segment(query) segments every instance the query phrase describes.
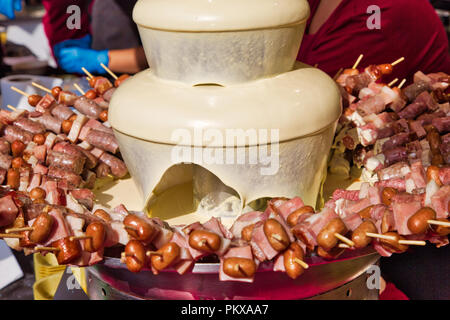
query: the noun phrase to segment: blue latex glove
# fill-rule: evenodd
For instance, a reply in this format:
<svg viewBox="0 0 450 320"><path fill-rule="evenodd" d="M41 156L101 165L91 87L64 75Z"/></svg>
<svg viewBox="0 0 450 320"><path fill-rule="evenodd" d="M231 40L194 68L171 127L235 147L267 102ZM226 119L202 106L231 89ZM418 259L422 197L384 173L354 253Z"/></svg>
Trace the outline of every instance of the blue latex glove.
<svg viewBox="0 0 450 320"><path fill-rule="evenodd" d="M21 11L22 9L22 0L0 0L0 13L5 15L6 16L10 19L14 19L15 17L15 11Z"/></svg>
<svg viewBox="0 0 450 320"><path fill-rule="evenodd" d="M89 34L79 39L70 39L59 43L55 45L54 45L53 49L56 59L59 60L60 58L60 54L62 49L70 47L76 47L80 48L89 49L91 48L92 37Z"/></svg>
<svg viewBox="0 0 450 320"><path fill-rule="evenodd" d="M69 47L67 48L62 48L59 53L59 57L58 62L62 69L69 73L82 73L82 67L86 68L89 72L97 74L104 74L107 72L99 65L102 63L108 67L109 61L108 50L99 51L77 47Z"/></svg>

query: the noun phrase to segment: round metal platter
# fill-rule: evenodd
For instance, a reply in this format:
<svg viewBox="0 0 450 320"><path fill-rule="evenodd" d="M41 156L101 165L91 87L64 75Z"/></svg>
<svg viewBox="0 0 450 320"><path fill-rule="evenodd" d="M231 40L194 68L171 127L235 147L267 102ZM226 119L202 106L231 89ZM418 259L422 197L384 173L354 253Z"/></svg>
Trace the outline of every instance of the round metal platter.
<svg viewBox="0 0 450 320"><path fill-rule="evenodd" d="M326 261L316 255L305 260L311 266L298 278L294 281L283 272L273 272L273 263L261 263L253 283L233 282L224 282L219 280L219 263L196 263L193 269L182 276L172 270L168 270L155 276L150 270L144 270L138 273L131 273L118 258L106 258L103 263L89 268L90 277L88 286L89 294L92 299L104 299L111 291L115 294L109 294L109 299L246 299L268 299L272 300L283 299L307 299L330 291L350 282L365 273L370 266L377 263L379 256L372 248L366 248L361 250L347 251L338 260Z"/></svg>
<svg viewBox="0 0 450 320"><path fill-rule="evenodd" d="M360 250L348 250L336 260L327 261L317 256L310 256L304 260L311 266L301 276L294 280L288 277L285 273L273 271L273 263L263 263L259 267L253 283L235 282L225 282L219 280L219 271L220 265L216 263L196 263L192 270L183 275L179 275L175 270L168 270L155 275L149 270L144 270L138 273L131 273L118 258L110 258L106 257L102 263L88 268L89 273L88 290L91 299L160 299L164 300L181 299L255 299L259 300L268 299L272 300L281 299L309 299L316 297L335 299L348 298L348 289L342 289L350 286L353 291L359 292L357 299L377 298L377 294L367 288L365 280L368 268L376 263L380 257L371 246ZM99 202L111 208L123 202L132 210L138 210L141 200L131 179L125 179L104 187L96 192ZM355 189L359 187L361 181L356 177L342 181L340 177L328 175L324 188L324 198L327 199L336 188ZM132 194L131 202L129 196L123 197L127 194Z"/></svg>

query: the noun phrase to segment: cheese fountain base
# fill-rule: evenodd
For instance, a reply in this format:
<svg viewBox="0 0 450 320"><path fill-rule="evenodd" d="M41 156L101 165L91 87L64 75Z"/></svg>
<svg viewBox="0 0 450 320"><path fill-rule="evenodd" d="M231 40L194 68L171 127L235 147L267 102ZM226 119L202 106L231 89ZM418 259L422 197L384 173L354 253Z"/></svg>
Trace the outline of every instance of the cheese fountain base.
<svg viewBox="0 0 450 320"><path fill-rule="evenodd" d="M191 272L180 276L174 271L161 272L157 277L149 270L142 271L138 274L130 273L118 258L107 258L104 263L89 268L88 292L90 299L97 300L149 299L154 300L221 300L225 299L280 300L321 299L340 299L373 300L378 298L378 290L367 288L366 279L373 273L367 272L370 267L378 262L379 255L369 248L352 253L348 252L339 259L334 261L326 261L318 257L312 257L306 261L311 267L300 277L294 281L281 272L273 272L273 263L263 264L259 267L254 283L226 282L218 281L219 264L197 263Z"/></svg>

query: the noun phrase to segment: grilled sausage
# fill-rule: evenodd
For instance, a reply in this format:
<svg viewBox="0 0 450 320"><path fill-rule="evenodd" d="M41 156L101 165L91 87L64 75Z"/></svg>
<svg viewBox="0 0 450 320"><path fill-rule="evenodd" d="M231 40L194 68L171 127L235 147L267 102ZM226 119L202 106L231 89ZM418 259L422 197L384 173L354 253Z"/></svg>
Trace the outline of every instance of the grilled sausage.
<svg viewBox="0 0 450 320"><path fill-rule="evenodd" d="M68 264L73 261L80 257L82 253L82 249L79 240L73 239L72 241L71 237L66 237L59 240L52 242L51 246L60 250L55 253L59 265Z"/></svg>
<svg viewBox="0 0 450 320"><path fill-rule="evenodd" d="M36 106L42 98L42 96L34 94L35 95L32 95L28 96L28 102L30 105L31 106L36 107Z"/></svg>
<svg viewBox="0 0 450 320"><path fill-rule="evenodd" d="M13 143L16 141L22 142L23 144L27 144L32 141L33 136L34 135L29 132L18 127L10 125L7 125L3 130L3 136L9 143Z"/></svg>
<svg viewBox="0 0 450 320"><path fill-rule="evenodd" d="M425 207L420 209L409 218L407 224L409 230L414 234L421 234L426 233L429 227L428 220L432 220L436 219L436 213L433 209L428 207Z"/></svg>
<svg viewBox="0 0 450 320"><path fill-rule="evenodd" d="M256 272L257 268L255 263L252 259L242 258L226 258L223 262L223 269L224 273L231 277L236 278L249 278L253 277Z"/></svg>
<svg viewBox="0 0 450 320"><path fill-rule="evenodd" d="M248 242L250 242L252 237L253 230L255 226L255 222L254 224L249 225L243 228L241 232L241 235L242 239Z"/></svg>
<svg viewBox="0 0 450 320"><path fill-rule="evenodd" d="M59 97L59 93L60 95L61 91L63 91L61 87L57 86L53 88L52 88L51 92L53 97L56 99L60 98Z"/></svg>
<svg viewBox="0 0 450 320"><path fill-rule="evenodd" d="M96 103L92 100L86 98L86 97L82 96L75 100L74 106L78 111L87 116L92 118L97 119L102 111L102 108Z"/></svg>
<svg viewBox="0 0 450 320"><path fill-rule="evenodd" d="M408 248L408 245L400 244L397 242L400 240L405 240L405 238L401 236L396 232L388 232L383 235L390 236L391 236L395 238L395 240L385 239L380 239L380 243L382 246L384 248L390 252L395 253L401 253L405 252Z"/></svg>
<svg viewBox="0 0 450 320"><path fill-rule="evenodd" d="M144 220L135 215L131 214L125 217L123 223L129 235L135 239L141 241L148 243L153 239L156 234L156 229L151 225Z"/></svg>
<svg viewBox="0 0 450 320"><path fill-rule="evenodd" d="M450 234L450 227L443 226L439 225L432 225L431 227L432 231L438 235L439 236L446 236ZM447 222L448 224L449 220L444 218L435 219L438 221L445 222Z"/></svg>
<svg viewBox="0 0 450 320"><path fill-rule="evenodd" d="M342 234L346 234L348 230L343 221L339 218L334 218L320 231L317 237L317 242L320 247L326 251L329 251L337 245L338 240L334 234L337 233Z"/></svg>
<svg viewBox="0 0 450 320"><path fill-rule="evenodd" d="M271 218L265 221L263 228L266 236L270 244L274 250L279 251L283 251L288 247L290 243L290 239L282 225L276 220Z"/></svg>
<svg viewBox="0 0 450 320"><path fill-rule="evenodd" d="M169 242L159 249L156 253L152 254L150 260L151 260L151 264L156 270L161 271L169 267L179 259L181 249L177 244L173 242Z"/></svg>
<svg viewBox="0 0 450 320"><path fill-rule="evenodd" d="M206 252L213 253L220 249L221 244L222 240L217 234L204 230L195 230L190 233L189 238L189 245L193 248L197 250Z"/></svg>
<svg viewBox="0 0 450 320"><path fill-rule="evenodd" d="M33 142L37 144L38 145L42 145L44 144L46 139L44 135L42 134L37 134L33 136Z"/></svg>
<svg viewBox="0 0 450 320"><path fill-rule="evenodd" d="M18 169L12 168L8 170L7 177L7 185L11 187L13 189L18 189L20 185L20 174Z"/></svg>
<svg viewBox="0 0 450 320"><path fill-rule="evenodd" d="M93 100L97 98L97 92L96 94L95 90L91 90L93 89L89 90L85 93L85 97L91 100Z"/></svg>
<svg viewBox="0 0 450 320"><path fill-rule="evenodd" d="M342 254L344 253L345 249L346 248L343 248L335 247L328 251L324 250L323 248L319 246L316 251L319 256L327 260L331 260L336 259Z"/></svg>
<svg viewBox="0 0 450 320"><path fill-rule="evenodd" d="M125 262L129 271L136 273L142 270L145 265L146 261L146 250L143 244L139 241L135 240L130 240L125 248Z"/></svg>
<svg viewBox="0 0 450 320"><path fill-rule="evenodd" d="M14 126L15 126L31 133L34 135L38 134L42 134L46 132L46 130L44 126L40 123L29 119L27 118L21 117L14 121Z"/></svg>
<svg viewBox="0 0 450 320"><path fill-rule="evenodd" d="M106 229L103 223L99 222L91 222L86 229L86 236L91 237L87 239L85 241L85 250L92 253L96 252L103 248L106 237Z"/></svg>
<svg viewBox="0 0 450 320"><path fill-rule="evenodd" d="M73 172L78 175L82 173L86 159L84 156L73 155L65 153L58 152L50 149L47 156L46 163L49 166L53 166Z"/></svg>
<svg viewBox="0 0 450 320"><path fill-rule="evenodd" d="M19 140L15 140L11 145L11 150L14 157L16 157L21 156L26 147L25 143Z"/></svg>
<svg viewBox="0 0 450 320"><path fill-rule="evenodd" d="M12 169L13 168L18 169L25 165L26 164L23 158L19 157L14 158L11 162ZM3 165L0 166L3 168Z"/></svg>
<svg viewBox="0 0 450 320"><path fill-rule="evenodd" d="M398 192L396 189L389 187L387 187L383 189L382 194L382 201L384 205L390 206L392 201L392 198L399 193Z"/></svg>
<svg viewBox="0 0 450 320"><path fill-rule="evenodd" d="M295 279L301 275L304 271L304 268L296 261L300 260L304 260L304 252L301 246L297 242L292 242L289 247L283 254L284 262L284 266L287 274L290 278Z"/></svg>
<svg viewBox="0 0 450 320"><path fill-rule="evenodd" d="M122 83L130 77L128 74L124 74L119 77L119 78L115 80L115 84L114 82L115 87L119 87Z"/></svg>
<svg viewBox="0 0 450 320"><path fill-rule="evenodd" d="M287 224L291 227L295 227L293 226L297 225L299 218L306 213L313 213L316 211L310 206L306 206L302 207L290 214L287 218Z"/></svg>
<svg viewBox="0 0 450 320"><path fill-rule="evenodd" d="M42 212L34 221L32 226L33 230L29 232L29 240L34 243L37 244L44 243L48 238L52 230L54 222L54 218L46 212Z"/></svg>
<svg viewBox="0 0 450 320"><path fill-rule="evenodd" d="M427 180L428 182L432 180L436 181L435 182L439 187L442 186L442 183L439 177L439 169L437 166L431 165L427 168L426 177L427 175Z"/></svg>
<svg viewBox="0 0 450 320"><path fill-rule="evenodd" d="M94 213L94 215L100 218L106 222L112 222L112 218L111 217L105 210L101 209L97 209Z"/></svg>
<svg viewBox="0 0 450 320"><path fill-rule="evenodd" d="M352 240L355 244L356 249L357 248L363 248L370 244L372 240L372 238L367 236L366 233L368 232L372 233L376 233L377 229L375 225L372 221L368 220L360 224L353 232L352 236Z"/></svg>

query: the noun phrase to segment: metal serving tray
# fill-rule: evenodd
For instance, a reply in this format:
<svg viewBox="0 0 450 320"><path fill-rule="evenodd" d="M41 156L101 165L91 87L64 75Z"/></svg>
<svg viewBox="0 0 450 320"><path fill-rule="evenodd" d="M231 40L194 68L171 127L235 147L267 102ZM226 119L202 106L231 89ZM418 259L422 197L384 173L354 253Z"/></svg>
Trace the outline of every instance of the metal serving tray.
<svg viewBox="0 0 450 320"><path fill-rule="evenodd" d="M370 266L376 264L380 256L371 248L345 252L338 260L328 261L314 255L305 261L311 266L298 279L292 280L283 273L273 271L273 263L261 263L253 283L231 282L225 282L219 281L219 263L196 263L193 269L184 275L180 275L173 270L162 272L156 276L148 269L135 274L127 270L125 265L117 258L105 258L104 263L89 267L88 293L91 299L156 299L160 300L221 299L253 299L257 300L302 299L312 298L334 290L354 281L358 283L357 291L362 292L358 298L376 298L378 294L371 293L365 284L364 279L358 281L354 279L362 278ZM335 295L332 299L338 299Z"/></svg>

